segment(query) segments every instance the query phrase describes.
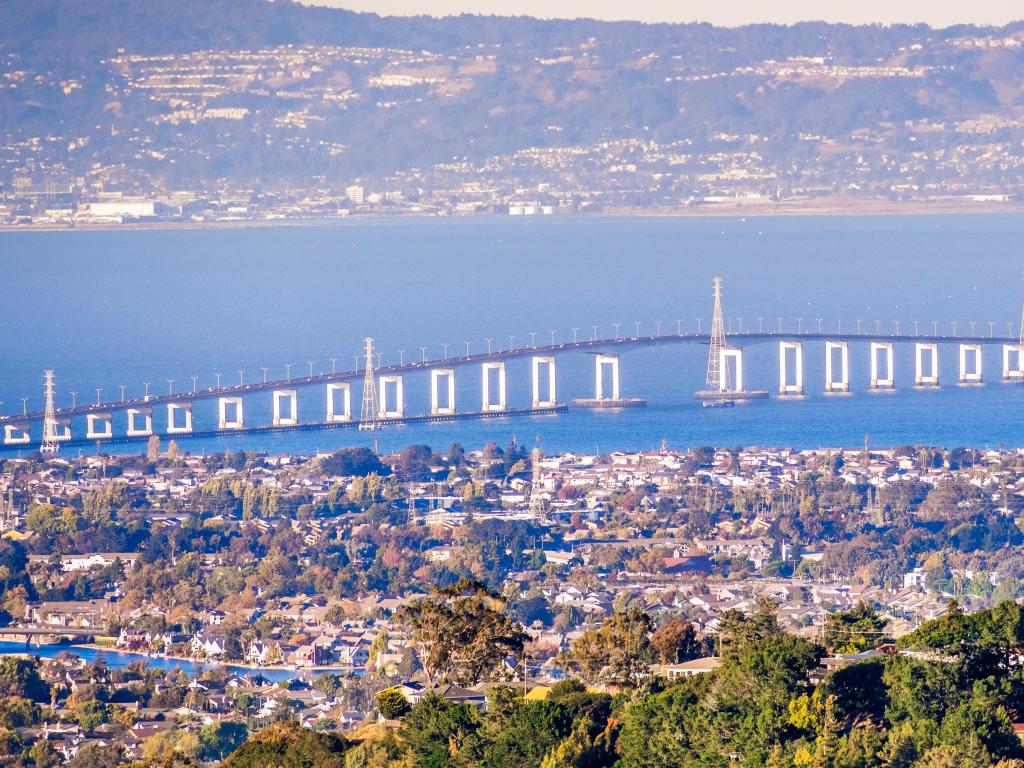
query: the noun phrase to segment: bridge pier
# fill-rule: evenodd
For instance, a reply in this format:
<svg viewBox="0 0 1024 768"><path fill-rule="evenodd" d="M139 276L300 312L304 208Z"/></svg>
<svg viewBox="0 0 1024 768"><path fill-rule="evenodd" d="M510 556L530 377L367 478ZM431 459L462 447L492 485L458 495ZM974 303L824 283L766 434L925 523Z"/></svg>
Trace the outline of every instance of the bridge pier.
<svg viewBox="0 0 1024 768"><path fill-rule="evenodd" d="M232 397L220 397L218 406L219 416L218 424L220 429L244 429L244 420L243 399L240 395ZM234 406L234 418L228 419L228 410L229 406Z"/></svg>
<svg viewBox="0 0 1024 768"><path fill-rule="evenodd" d="M937 343L915 343L915 373L914 386L919 387L939 387L938 347ZM930 362L927 367L928 373L925 373L925 357L926 353Z"/></svg>
<svg viewBox="0 0 1024 768"><path fill-rule="evenodd" d="M619 357L616 355L596 354L595 359L595 399L600 400L604 400L603 377L603 367L608 364L611 368L611 387L612 391L611 398L616 401L621 399L620 390L620 374Z"/></svg>
<svg viewBox="0 0 1024 768"><path fill-rule="evenodd" d="M27 444L31 442L31 435L29 431L29 425L20 423L14 424L8 423L4 425L4 443L7 445L16 445Z"/></svg>
<svg viewBox="0 0 1024 768"><path fill-rule="evenodd" d="M497 362L486 362L482 364L482 412L497 412L506 410L506 381L505 364L502 360ZM497 371L498 401L492 403L490 399L490 371Z"/></svg>
<svg viewBox="0 0 1024 768"><path fill-rule="evenodd" d="M802 395L804 388L803 361L802 355L802 342L779 341L779 395ZM791 384L788 379L788 353L791 349L794 353L795 381Z"/></svg>
<svg viewBox="0 0 1024 768"><path fill-rule="evenodd" d="M874 391L889 391L894 389L894 344L890 342L882 342L872 341L870 345L870 389ZM880 375L879 366L879 351L883 354L885 362L885 376Z"/></svg>
<svg viewBox="0 0 1024 768"><path fill-rule="evenodd" d="M978 385L983 384L982 349L980 344L959 344L959 385ZM967 363L970 357L970 365Z"/></svg>
<svg viewBox="0 0 1024 768"><path fill-rule="evenodd" d="M127 409L127 428L126 432L127 436L132 437L149 436L153 434L153 420L151 407L135 407ZM143 424L140 428L138 421L139 416L143 418Z"/></svg>
<svg viewBox="0 0 1024 768"><path fill-rule="evenodd" d="M292 426L298 423L297 389L282 389L280 390L274 390L272 395L273 409L273 426ZM282 399L287 403L287 415L284 415L281 406Z"/></svg>
<svg viewBox="0 0 1024 768"><path fill-rule="evenodd" d="M744 388L742 350L741 348L736 348L722 347L720 355L720 365L722 373L720 387L720 391L725 392L742 393ZM734 374L730 376L725 375L729 371L730 361L734 361ZM735 384L731 389L726 386L727 381L731 381Z"/></svg>
<svg viewBox="0 0 1024 768"><path fill-rule="evenodd" d="M379 418L404 418L404 401L403 378L400 374L391 376L381 376L379 387ZM396 402L394 410L389 410L388 405L389 400L388 395L388 389L389 385L394 385L396 394Z"/></svg>
<svg viewBox="0 0 1024 768"><path fill-rule="evenodd" d="M532 361L532 404L534 408L541 407L551 407L557 404L556 391L556 372L554 356L533 356ZM548 373L547 400L541 400L540 371L541 366L546 366Z"/></svg>
<svg viewBox="0 0 1024 768"><path fill-rule="evenodd" d="M825 341L825 393L849 393L849 347L847 342L843 342ZM837 381L834 376L834 353L837 349L840 354L840 377Z"/></svg>
<svg viewBox="0 0 1024 768"><path fill-rule="evenodd" d="M91 440L96 439L108 439L113 437L113 429L112 416L110 412L105 412L101 413L91 413L87 414L87 429L86 438ZM97 425L102 425L102 431L97 429Z"/></svg>
<svg viewBox="0 0 1024 768"><path fill-rule="evenodd" d="M1004 382L1017 382L1024 381L1024 345L1019 345L1003 344L1003 357L1002 378Z"/></svg>
<svg viewBox="0 0 1024 768"><path fill-rule="evenodd" d="M431 415L454 415L456 412L455 387L455 372L453 368L431 369ZM439 402L439 380L443 377L447 378L447 405L442 407Z"/></svg>
<svg viewBox="0 0 1024 768"><path fill-rule="evenodd" d="M193 432L192 415L192 402L187 402L183 403L167 403L167 434L185 434ZM177 423L177 414L179 411L183 413L184 420L180 427Z"/></svg>
<svg viewBox="0 0 1024 768"><path fill-rule="evenodd" d="M351 387L349 383L328 383L326 391L326 401L327 405L326 418L328 422L334 423L351 421L352 417L351 404ZM342 407L342 411L339 415L336 410L335 394L340 391L343 396Z"/></svg>

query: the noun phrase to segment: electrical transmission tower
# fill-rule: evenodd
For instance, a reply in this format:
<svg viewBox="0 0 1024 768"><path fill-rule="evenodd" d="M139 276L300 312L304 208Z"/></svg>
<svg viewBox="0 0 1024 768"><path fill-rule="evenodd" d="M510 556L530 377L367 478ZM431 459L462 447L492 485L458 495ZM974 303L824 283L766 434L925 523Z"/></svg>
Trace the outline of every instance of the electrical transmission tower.
<svg viewBox="0 0 1024 768"><path fill-rule="evenodd" d="M54 370L46 370L44 375L45 385L44 389L45 395L45 406L42 441L40 448L40 454L55 454L59 451L58 432L58 425L56 420L54 402Z"/></svg>
<svg viewBox="0 0 1024 768"><path fill-rule="evenodd" d="M365 348L366 364L362 394L361 414L358 426L360 430L373 430L379 428L379 403L377 394L373 360L373 339L368 336L365 340Z"/></svg>
<svg viewBox="0 0 1024 768"><path fill-rule="evenodd" d="M538 445L533 449L531 458L532 466L532 473L530 489L530 494L528 506L528 513L538 519L544 518L546 510L546 503L541 493L540 484L540 461L543 456L543 449Z"/></svg>
<svg viewBox="0 0 1024 768"><path fill-rule="evenodd" d="M708 360L706 386L709 391L726 391L730 389L729 371L727 366L722 366L722 350L726 348L726 343L721 303L721 277L715 277L713 281L714 289L714 306Z"/></svg>

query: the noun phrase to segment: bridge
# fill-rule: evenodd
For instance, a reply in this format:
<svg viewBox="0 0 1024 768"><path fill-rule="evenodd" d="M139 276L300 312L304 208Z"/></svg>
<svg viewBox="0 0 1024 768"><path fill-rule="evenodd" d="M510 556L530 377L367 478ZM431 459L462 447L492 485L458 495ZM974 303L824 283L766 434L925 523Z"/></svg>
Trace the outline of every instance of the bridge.
<svg viewBox="0 0 1024 768"><path fill-rule="evenodd" d="M353 368L339 371L332 359L332 372L314 373L312 362L307 376L270 379L265 368L262 381L246 382L241 371L238 384L222 385L201 389L193 376L191 390L175 391L170 379L167 394L150 394L148 383L142 396L117 400L55 408L53 370L45 372L44 410L0 417L3 432L0 448L18 449L35 444L33 426L38 430L41 451L56 452L60 446L147 440L154 435L171 438L208 437L250 433L339 428L377 429L395 425L564 413L569 407L557 399L557 356L575 351L594 354L594 397L572 402L591 407L627 407L644 401L620 396L620 354L633 348L694 343L708 346L707 386L695 394L707 405L729 404L767 396L768 392L745 389L743 355L746 346L768 343L778 344L779 397L800 397L806 393L804 350L807 343L823 344L825 368L823 391L827 394L850 394L850 345L862 344L870 346L870 390L882 392L895 389L894 349L897 344L913 344L915 355L914 388L940 387L939 349L954 346L959 360L957 384L966 386L983 384L982 354L986 347L1001 348L1003 382L1024 383L1024 315L1018 335L1013 334L1013 323L1006 323L1007 335L996 335L996 322L979 323L949 323L950 333L941 333L939 323L902 322L860 321L826 330L823 318L805 326L802 318L787 324L780 318L757 318L757 328L727 325L722 309L720 279L715 278L712 326L704 333L700 319L695 332L689 332L676 320L676 333L662 333L662 321L655 322L654 333L641 334L639 322L633 335L622 335L616 323L614 335L599 335L597 325L583 338L574 327L570 340L558 341L553 330L548 343L537 343L537 333L530 334L530 343L517 346L514 336L497 349L488 338L486 351L471 353L468 341L464 355L450 355L428 358L424 347L420 360L406 361L400 351L398 363L383 364L369 337ZM508 407L506 362L519 358L531 359L531 406L519 408ZM407 414L404 381L408 373L430 371L430 411L423 414ZM471 366L481 368L480 407L456 408L456 373ZM273 416L270 424L250 424L245 419L245 399L269 392ZM320 389L323 418L299 419L299 390ZM216 400L217 428L200 430L193 427L193 409L198 402ZM362 380L360 415L353 410L353 386ZM72 435L71 421L85 418L85 433ZM126 429L115 433L114 414L125 416ZM165 429L157 431L154 415L163 410Z"/></svg>

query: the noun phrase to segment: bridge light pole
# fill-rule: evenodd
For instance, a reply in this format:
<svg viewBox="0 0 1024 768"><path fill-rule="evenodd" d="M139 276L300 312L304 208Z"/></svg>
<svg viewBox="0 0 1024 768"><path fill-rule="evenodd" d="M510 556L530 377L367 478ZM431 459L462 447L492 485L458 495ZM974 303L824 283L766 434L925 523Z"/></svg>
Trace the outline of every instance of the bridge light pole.
<svg viewBox="0 0 1024 768"><path fill-rule="evenodd" d="M515 335L510 335L509 338L509 350L514 352L515 348Z"/></svg>
<svg viewBox="0 0 1024 768"><path fill-rule="evenodd" d="M843 319L839 318L836 320L837 324L837 334L840 335L842 334L842 320Z"/></svg>
<svg viewBox="0 0 1024 768"><path fill-rule="evenodd" d="M677 333L678 337L683 335L682 324L682 320L676 320L677 326Z"/></svg>
<svg viewBox="0 0 1024 768"><path fill-rule="evenodd" d="M743 320L742 316L738 316L740 317L737 317L738 325L738 333L742 334L743 332L743 328L742 324Z"/></svg>
<svg viewBox="0 0 1024 768"><path fill-rule="evenodd" d="M759 334L763 333L763 322L765 318L762 316L760 316L756 319L758 319L758 332Z"/></svg>
<svg viewBox="0 0 1024 768"><path fill-rule="evenodd" d="M263 382L265 385L268 381L268 373L269 369L266 367L262 367L261 369L263 373Z"/></svg>
<svg viewBox="0 0 1024 768"><path fill-rule="evenodd" d="M313 368L315 361L307 361L309 373L309 378L312 379L313 375Z"/></svg>
<svg viewBox="0 0 1024 768"><path fill-rule="evenodd" d="M919 335L919 322L918 320L914 320L914 335L915 337Z"/></svg>
<svg viewBox="0 0 1024 768"><path fill-rule="evenodd" d="M995 323L992 321L988 321L989 329L989 338L993 337L994 333L994 327Z"/></svg>
<svg viewBox="0 0 1024 768"><path fill-rule="evenodd" d="M398 351L400 358L400 366L404 366L404 349L399 349ZM333 370L332 368L332 372L333 374Z"/></svg>
<svg viewBox="0 0 1024 768"><path fill-rule="evenodd" d="M778 325L778 333L781 334L783 333L783 317L777 317Z"/></svg>
<svg viewBox="0 0 1024 768"><path fill-rule="evenodd" d="M172 379L167 379L168 385L169 386L168 391L169 396L173 395L173 386L174 380Z"/></svg>
<svg viewBox="0 0 1024 768"><path fill-rule="evenodd" d="M798 335L802 335L802 323L803 319L802 317L798 317L796 318L797 322L797 331Z"/></svg>
<svg viewBox="0 0 1024 768"><path fill-rule="evenodd" d="M421 352L421 360L424 365L426 362L426 349L428 349L424 346L420 346Z"/></svg>
<svg viewBox="0 0 1024 768"><path fill-rule="evenodd" d="M484 340L487 342L487 351L488 355L491 355L492 351L492 347L493 337L488 337Z"/></svg>
<svg viewBox="0 0 1024 768"><path fill-rule="evenodd" d="M699 336L702 332L702 319L700 318L696 318L697 328L697 333Z"/></svg>
<svg viewBox="0 0 1024 768"><path fill-rule="evenodd" d="M621 323L613 323L615 341L618 341L620 333L620 329ZM595 333L595 340L596 338L596 331Z"/></svg>
<svg viewBox="0 0 1024 768"><path fill-rule="evenodd" d="M939 322L937 321L932 321L933 329L933 336L938 337L938 328Z"/></svg>
<svg viewBox="0 0 1024 768"><path fill-rule="evenodd" d="M337 358L330 358L331 366L332 366L331 370L332 374L336 374L336 364Z"/></svg>
<svg viewBox="0 0 1024 768"><path fill-rule="evenodd" d="M103 388L96 388L97 398L96 405L99 406L101 402L101 393L103 390Z"/></svg>
<svg viewBox="0 0 1024 768"><path fill-rule="evenodd" d="M640 321L634 321L635 327L635 333L634 338L635 340L639 339L640 333L640 325L641 325Z"/></svg>
<svg viewBox="0 0 1024 768"><path fill-rule="evenodd" d="M149 396L149 392L150 382L143 382L144 386L144 398L148 400Z"/></svg>
<svg viewBox="0 0 1024 768"><path fill-rule="evenodd" d="M661 337L661 328L662 320L655 320L655 338Z"/></svg>
<svg viewBox="0 0 1024 768"><path fill-rule="evenodd" d="M239 388L244 386L244 376L245 370L243 369L239 369L238 371L240 376L239 384Z"/></svg>
<svg viewBox="0 0 1024 768"><path fill-rule="evenodd" d="M857 335L861 335L861 327L862 321L863 320L860 319L856 320L856 331Z"/></svg>
<svg viewBox="0 0 1024 768"><path fill-rule="evenodd" d="M597 325L593 325L592 327L593 331L592 340L596 342L597 338L598 327Z"/></svg>
<svg viewBox="0 0 1024 768"><path fill-rule="evenodd" d="M470 344L471 342L467 340L467 341L463 342L465 343L466 351L465 356L467 360L470 356Z"/></svg>
<svg viewBox="0 0 1024 768"><path fill-rule="evenodd" d="M875 320L876 328L876 335L881 335L881 321L879 320Z"/></svg>
<svg viewBox="0 0 1024 768"><path fill-rule="evenodd" d="M192 384L192 394L196 394L197 382L198 377L196 376L191 376ZM123 393L122 395L122 403L123 401Z"/></svg>
<svg viewBox="0 0 1024 768"><path fill-rule="evenodd" d="M289 364L285 364L286 374L286 379L291 382L291 371L292 365L290 362Z"/></svg>
<svg viewBox="0 0 1024 768"><path fill-rule="evenodd" d="M125 401L125 395L126 385L122 384L119 387L121 395L121 402L124 403Z"/></svg>
<svg viewBox="0 0 1024 768"><path fill-rule="evenodd" d="M23 403L23 416L27 416L27 402L29 398L25 397L23 397L19 399L21 399Z"/></svg>
<svg viewBox="0 0 1024 768"><path fill-rule="evenodd" d="M72 397L72 409L75 409L77 406L77 392L73 391L70 392L70 393Z"/></svg>
<svg viewBox="0 0 1024 768"><path fill-rule="evenodd" d="M900 335L900 325L901 321L897 319L894 322L895 331L895 335L898 336Z"/></svg>
<svg viewBox="0 0 1024 768"><path fill-rule="evenodd" d="M529 334L531 341L531 348L537 349L536 348L536 332L530 332Z"/></svg>
<svg viewBox="0 0 1024 768"><path fill-rule="evenodd" d="M822 327L823 319L821 318L816 318L817 324L817 332L820 336L822 333Z"/></svg>
<svg viewBox="0 0 1024 768"><path fill-rule="evenodd" d="M573 342L574 344L578 343L578 327L574 327L572 328L571 328L573 335Z"/></svg>
<svg viewBox="0 0 1024 768"><path fill-rule="evenodd" d="M448 343L444 343L442 344L443 350L443 358L446 362L448 358L448 349L449 345Z"/></svg>
<svg viewBox="0 0 1024 768"><path fill-rule="evenodd" d="M1013 322L1011 321L1012 322L1007 322L1007 336L1012 338L1013 336Z"/></svg>
<svg viewBox="0 0 1024 768"><path fill-rule="evenodd" d="M952 324L952 335L955 337L957 334L957 327L958 321L952 321L951 326Z"/></svg>
<svg viewBox="0 0 1024 768"><path fill-rule="evenodd" d="M215 374L217 385L216 385L218 390L221 389L221 382L222 374L220 373L215 373Z"/></svg>
<svg viewBox="0 0 1024 768"><path fill-rule="evenodd" d="M549 330L550 338L550 343L552 347L555 345L555 339L556 331L554 330Z"/></svg>
<svg viewBox="0 0 1024 768"><path fill-rule="evenodd" d="M357 354L353 356L355 361L355 366L354 370L357 374L358 373L359 369L359 360L361 356Z"/></svg>
<svg viewBox="0 0 1024 768"><path fill-rule="evenodd" d="M972 337L975 336L975 331L976 321L969 321L970 329L970 334Z"/></svg>

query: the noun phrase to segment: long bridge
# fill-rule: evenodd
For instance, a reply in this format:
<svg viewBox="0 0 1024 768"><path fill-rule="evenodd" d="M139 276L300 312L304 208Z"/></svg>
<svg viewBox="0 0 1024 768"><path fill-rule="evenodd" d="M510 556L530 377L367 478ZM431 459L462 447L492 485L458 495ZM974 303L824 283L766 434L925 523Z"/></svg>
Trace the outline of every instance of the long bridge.
<svg viewBox="0 0 1024 768"><path fill-rule="evenodd" d="M1001 347L1003 382L1024 383L1024 316L1018 336L1013 334L1013 323L1007 323L1008 335L995 334L996 322L981 324L988 332L977 333L977 323L950 323L951 333L940 333L939 323L894 323L883 331L882 321L857 322L844 330L839 320L834 331L824 329L822 319L806 328L799 318L795 328L757 318L757 329L727 328L721 306L721 280L715 278L713 320L708 331L685 332L679 320L675 333L661 333L662 322L655 323L655 333L626 335L600 336L596 325L590 335L581 339L574 328L571 340L559 342L551 330L549 343L537 343L537 334L530 334L530 343L517 346L512 335L507 346L494 349L489 338L485 352L457 354L428 358L424 349L421 359L382 365L370 338L352 369L314 373L311 364L308 376L269 379L264 368L264 380L219 386L198 389L195 377L191 390L175 392L171 380L166 394L150 394L148 384L142 397L115 400L55 408L53 371L45 372L45 410L0 416L3 433L0 448L23 448L33 444L32 427L42 427L38 441L43 452L57 450L59 446L145 440L155 435L174 438L219 436L243 433L339 428L375 429L393 425L502 417L547 415L565 412L568 406L557 399L556 362L559 354L577 351L595 354L595 396L583 402L592 407L625 407L638 400L620 396L620 353L634 348L695 343L709 347L706 388L695 394L707 404L728 404L769 394L744 388L743 350L747 346L766 343L779 344L779 396L799 396L805 393L804 344L817 342L824 345L824 393L850 393L849 345L866 344L870 349L870 391L892 391L895 387L894 349L897 344L913 344L915 352L914 388L939 387L939 349L952 345L958 349L958 385L983 384L982 353L985 347ZM519 358L531 358L531 406L510 408L507 401L506 361ZM430 372L430 410L426 414L407 414L403 377L418 371ZM456 370L481 366L481 396L479 409L456 409ZM300 420L298 413L299 388L323 387L324 419ZM245 421L245 398L270 392L273 414L271 424L250 424ZM207 400L217 400L217 428L200 430L193 427L193 404ZM359 416L353 410L353 383L363 381ZM86 418L85 434L72 435L71 418ZM160 433L154 427L154 413L164 410L166 428ZM126 430L115 434L114 413L126 416ZM605 387L606 373L610 373L610 387ZM958 326L970 329L958 334Z"/></svg>

